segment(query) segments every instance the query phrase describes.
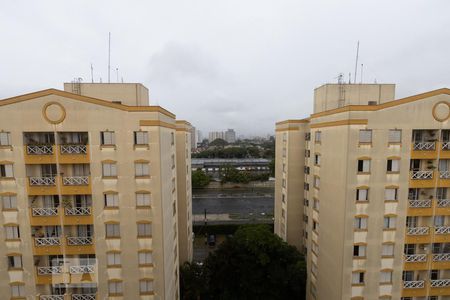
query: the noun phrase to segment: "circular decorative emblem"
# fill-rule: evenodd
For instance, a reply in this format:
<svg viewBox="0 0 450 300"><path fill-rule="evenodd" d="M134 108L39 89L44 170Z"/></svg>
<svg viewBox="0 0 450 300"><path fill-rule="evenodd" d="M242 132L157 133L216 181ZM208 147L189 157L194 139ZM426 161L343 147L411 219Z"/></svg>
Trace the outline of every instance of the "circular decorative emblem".
<svg viewBox="0 0 450 300"><path fill-rule="evenodd" d="M43 117L44 117L46 121L52 124L58 124L64 121L64 120L66 116L66 111L64 107L59 103L57 102L49 102L44 105L44 106L42 110Z"/></svg>
<svg viewBox="0 0 450 300"><path fill-rule="evenodd" d="M433 106L433 112L432 110L433 116L437 121L443 122L449 119L450 115L450 105L448 102L444 101L440 101Z"/></svg>

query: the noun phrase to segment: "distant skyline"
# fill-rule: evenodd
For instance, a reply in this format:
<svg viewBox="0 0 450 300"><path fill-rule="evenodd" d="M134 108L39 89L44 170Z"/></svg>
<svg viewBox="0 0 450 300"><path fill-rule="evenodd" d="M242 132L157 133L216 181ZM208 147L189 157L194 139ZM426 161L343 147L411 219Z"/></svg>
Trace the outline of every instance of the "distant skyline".
<svg viewBox="0 0 450 300"><path fill-rule="evenodd" d="M84 82L91 82L91 63L93 64L95 81L107 81L108 31L112 33L111 54L111 81L141 82L149 88L151 105L158 105L177 113L177 118L187 120L204 133L232 128L240 135L260 135L273 134L275 122L286 119L307 117L311 112L314 88L326 83L336 83L339 73L343 73L347 82L349 73L355 70L356 41L360 41L359 65L364 64L364 82L397 83L396 99L443 87L450 87L450 41L449 37L450 19L448 15L450 4L449 0L421 1L386 1L329 0L309 1L290 0L282 1L205 1L79 1L75 4L70 2L41 0L24 2L4 1L0 14L0 35L2 42L0 49L0 99L48 88L63 89L63 84L81 76Z"/></svg>

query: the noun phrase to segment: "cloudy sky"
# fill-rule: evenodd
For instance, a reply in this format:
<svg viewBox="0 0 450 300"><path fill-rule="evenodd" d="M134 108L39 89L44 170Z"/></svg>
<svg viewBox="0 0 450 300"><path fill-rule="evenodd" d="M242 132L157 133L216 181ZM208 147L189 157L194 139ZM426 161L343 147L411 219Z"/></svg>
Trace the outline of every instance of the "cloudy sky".
<svg viewBox="0 0 450 300"><path fill-rule="evenodd" d="M143 82L150 90L151 103L160 105L174 112L179 119L186 119L204 132L234 127L238 133L250 135L272 133L276 121L291 118L302 118L311 113L313 89L324 83L337 81L336 77L342 72L348 80L348 73L354 71L356 44L360 39L360 63L364 63L364 82L397 83L397 98L443 87L450 87L450 0L379 0L375 1L347 0L311 1L293 0L238 0L216 1L212 0L148 1L3 1L0 10L0 99L50 87L62 89L62 83L81 76L85 82L91 82L90 63L94 65L94 81L107 81L107 54L108 32L112 32L111 79L115 83L117 76L115 69L119 67L119 78L127 82Z"/></svg>

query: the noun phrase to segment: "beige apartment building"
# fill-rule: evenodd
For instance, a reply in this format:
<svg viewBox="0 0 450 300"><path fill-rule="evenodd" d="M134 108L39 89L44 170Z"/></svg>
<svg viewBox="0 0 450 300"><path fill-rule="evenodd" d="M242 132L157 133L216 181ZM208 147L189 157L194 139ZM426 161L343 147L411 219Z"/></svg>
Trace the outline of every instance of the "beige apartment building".
<svg viewBox="0 0 450 300"><path fill-rule="evenodd" d="M327 84L315 89L314 112L308 119L283 121L276 124L276 179L275 202L275 233L304 252L307 260L307 300L367 299L438 300L450 300L450 89L445 88L395 100L395 86L390 84Z"/></svg>
<svg viewBox="0 0 450 300"><path fill-rule="evenodd" d="M183 121L177 121L174 114L158 106L149 106L148 90L141 84L120 84L80 83L64 83L64 91L50 89L0 100L0 251L0 288L3 292L2 299L77 300L110 299L179 299L179 264L192 258L192 245L191 209L190 160L190 123Z"/></svg>

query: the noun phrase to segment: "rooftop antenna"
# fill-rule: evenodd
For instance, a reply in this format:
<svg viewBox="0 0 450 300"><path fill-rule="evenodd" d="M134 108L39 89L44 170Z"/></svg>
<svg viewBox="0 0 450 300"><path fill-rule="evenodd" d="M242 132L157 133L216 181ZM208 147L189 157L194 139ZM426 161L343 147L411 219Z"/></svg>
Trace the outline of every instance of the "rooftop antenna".
<svg viewBox="0 0 450 300"><path fill-rule="evenodd" d="M99 81L101 84L102 82L102 78L100 76Z"/></svg>
<svg viewBox="0 0 450 300"><path fill-rule="evenodd" d="M349 72L349 84L351 84L351 72Z"/></svg>
<svg viewBox="0 0 450 300"><path fill-rule="evenodd" d="M91 82L94 83L93 69L93 65L91 62Z"/></svg>
<svg viewBox="0 0 450 300"><path fill-rule="evenodd" d="M110 83L110 62L111 46L111 32L109 32L109 36L108 51L108 83Z"/></svg>
<svg viewBox="0 0 450 300"><path fill-rule="evenodd" d="M121 77L121 83L124 83L123 77Z"/></svg>
<svg viewBox="0 0 450 300"><path fill-rule="evenodd" d="M119 69L120 68L116 67L116 82L119 83Z"/></svg>
<svg viewBox="0 0 450 300"><path fill-rule="evenodd" d="M362 85L363 81L363 64L361 64L361 80L360 82Z"/></svg>
<svg viewBox="0 0 450 300"><path fill-rule="evenodd" d="M339 94L338 107L343 107L345 103L345 96L344 79L344 74L342 73L341 72L338 76Z"/></svg>
<svg viewBox="0 0 450 300"><path fill-rule="evenodd" d="M359 51L359 41L358 39L357 46L356 59L355 68L354 79L354 83L356 83L357 77L357 72Z"/></svg>

